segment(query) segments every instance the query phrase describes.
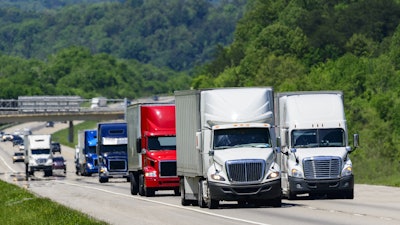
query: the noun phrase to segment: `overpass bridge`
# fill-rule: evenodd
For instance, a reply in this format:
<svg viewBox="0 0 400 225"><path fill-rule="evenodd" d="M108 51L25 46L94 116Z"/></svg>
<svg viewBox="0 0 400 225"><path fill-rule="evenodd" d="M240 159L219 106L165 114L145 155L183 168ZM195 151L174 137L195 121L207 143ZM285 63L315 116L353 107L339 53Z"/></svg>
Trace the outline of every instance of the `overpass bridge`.
<svg viewBox="0 0 400 225"><path fill-rule="evenodd" d="M0 124L48 121L69 121L69 134L68 141L73 142L74 133L73 132L73 121L100 121L125 120L126 109L128 105L140 102L174 102L174 96L141 98L131 102L126 99L107 99L107 104L93 105L93 99L83 99L78 96L23 96L16 99L0 99Z"/></svg>

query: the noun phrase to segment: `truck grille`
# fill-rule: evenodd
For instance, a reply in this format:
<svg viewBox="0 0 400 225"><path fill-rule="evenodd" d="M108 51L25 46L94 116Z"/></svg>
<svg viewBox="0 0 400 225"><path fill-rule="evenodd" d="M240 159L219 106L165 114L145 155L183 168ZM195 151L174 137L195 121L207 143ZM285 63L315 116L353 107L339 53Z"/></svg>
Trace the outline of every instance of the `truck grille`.
<svg viewBox="0 0 400 225"><path fill-rule="evenodd" d="M263 160L234 160L232 161L227 161L226 164L227 171L228 175L228 179L232 182L257 182L262 180L264 176L265 170L265 161Z"/></svg>
<svg viewBox="0 0 400 225"><path fill-rule="evenodd" d="M38 158L40 159L36 159L36 163L40 165L43 164L44 164L48 161L47 160L46 158Z"/></svg>
<svg viewBox="0 0 400 225"><path fill-rule="evenodd" d="M177 176L177 165L176 161L161 161L160 164L160 177L166 177Z"/></svg>
<svg viewBox="0 0 400 225"><path fill-rule="evenodd" d="M127 163L123 160L110 160L109 163L109 171L125 171L127 167L126 164Z"/></svg>
<svg viewBox="0 0 400 225"><path fill-rule="evenodd" d="M329 179L336 178L340 177L341 167L341 159L338 157L315 157L311 158L305 158L303 161L304 170L304 174L306 179Z"/></svg>

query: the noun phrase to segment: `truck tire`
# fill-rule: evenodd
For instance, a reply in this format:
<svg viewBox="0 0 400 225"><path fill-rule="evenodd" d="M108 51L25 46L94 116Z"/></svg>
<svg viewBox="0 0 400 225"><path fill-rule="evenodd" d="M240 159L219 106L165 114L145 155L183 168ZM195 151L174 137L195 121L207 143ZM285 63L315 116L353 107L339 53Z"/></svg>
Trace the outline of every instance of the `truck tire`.
<svg viewBox="0 0 400 225"><path fill-rule="evenodd" d="M137 195L139 190L138 184L137 177L135 177L133 173L130 173L130 185L131 195Z"/></svg>
<svg viewBox="0 0 400 225"><path fill-rule="evenodd" d="M108 182L108 178L106 177L99 177L99 182L102 183L107 183Z"/></svg>
<svg viewBox="0 0 400 225"><path fill-rule="evenodd" d="M209 209L217 209L219 206L219 200L212 199L211 196L210 191L208 187L208 184L207 186L207 190L208 194L207 205Z"/></svg>
<svg viewBox="0 0 400 225"><path fill-rule="evenodd" d="M140 196L145 196L144 183L144 176L142 173L139 177L139 179L138 192Z"/></svg>
<svg viewBox="0 0 400 225"><path fill-rule="evenodd" d="M203 194L203 187L202 182L204 181L200 180L198 183L198 204L200 208L206 208L207 206L206 202L204 201Z"/></svg>

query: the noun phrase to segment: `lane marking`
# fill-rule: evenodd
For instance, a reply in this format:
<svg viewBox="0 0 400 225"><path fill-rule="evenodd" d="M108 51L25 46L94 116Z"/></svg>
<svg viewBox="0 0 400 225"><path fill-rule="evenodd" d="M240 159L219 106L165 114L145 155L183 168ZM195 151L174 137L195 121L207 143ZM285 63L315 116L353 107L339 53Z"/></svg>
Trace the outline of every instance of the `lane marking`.
<svg viewBox="0 0 400 225"><path fill-rule="evenodd" d="M16 171L8 165L8 164L0 154L0 158L3 162L8 168L10 170L12 171L10 172L16 173Z"/></svg>
<svg viewBox="0 0 400 225"><path fill-rule="evenodd" d="M80 184L76 184L64 181L57 181L55 182L61 183L68 184L66 185L76 186L82 188L82 187L100 191L124 197L132 198L138 200L154 203L176 208L181 209L187 210L207 215L211 216L218 217L235 221L258 225L272 225L270 224L262 223L254 221L247 220L233 217L221 215L193 208L186 207L158 201L153 200L146 198L142 198L142 197L125 194L106 190L104 189L88 186L83 186Z"/></svg>

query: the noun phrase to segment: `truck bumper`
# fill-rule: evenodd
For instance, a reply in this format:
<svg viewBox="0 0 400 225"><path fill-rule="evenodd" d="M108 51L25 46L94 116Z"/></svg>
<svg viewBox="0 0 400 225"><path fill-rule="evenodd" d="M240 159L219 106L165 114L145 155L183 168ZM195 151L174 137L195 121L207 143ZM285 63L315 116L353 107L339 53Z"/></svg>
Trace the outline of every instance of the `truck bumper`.
<svg viewBox="0 0 400 225"><path fill-rule="evenodd" d="M209 182L210 194L210 198L217 200L235 201L242 200L267 200L272 199L281 198L281 180L277 179L270 182L259 184L238 185L236 184L230 185L212 182Z"/></svg>
<svg viewBox="0 0 400 225"><path fill-rule="evenodd" d="M100 173L99 175L100 177L109 178L128 178L129 176L128 172L109 172L105 173Z"/></svg>
<svg viewBox="0 0 400 225"><path fill-rule="evenodd" d="M290 190L293 194L316 193L314 194L323 193L328 193L344 191L350 191L354 189L354 175L349 175L351 176L346 176L339 179L316 180L307 180L300 178L296 178L292 177L288 177Z"/></svg>
<svg viewBox="0 0 400 225"><path fill-rule="evenodd" d="M53 169L52 166L31 166L30 169L30 171L40 171L51 170Z"/></svg>
<svg viewBox="0 0 400 225"><path fill-rule="evenodd" d="M167 178L146 177L145 177L145 179L146 187L161 190L168 190L172 189L179 188L179 181L180 181L179 177Z"/></svg>

